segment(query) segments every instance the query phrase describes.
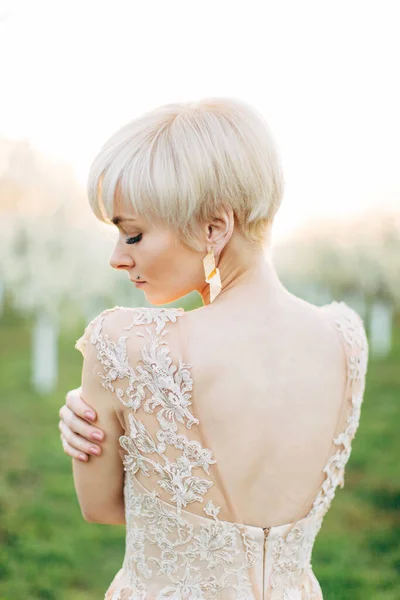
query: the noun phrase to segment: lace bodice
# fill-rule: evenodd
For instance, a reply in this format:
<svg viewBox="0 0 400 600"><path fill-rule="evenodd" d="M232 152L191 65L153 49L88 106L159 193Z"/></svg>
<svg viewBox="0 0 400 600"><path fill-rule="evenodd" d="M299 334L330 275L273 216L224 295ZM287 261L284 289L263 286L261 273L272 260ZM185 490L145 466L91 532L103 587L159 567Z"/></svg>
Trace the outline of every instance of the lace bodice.
<svg viewBox="0 0 400 600"><path fill-rule="evenodd" d="M125 475L124 491L126 523L126 550L123 564L104 597L109 600L144 600L152 598L175 600L226 599L319 600L323 595L310 565L313 543L339 484L343 488L345 467L351 453L351 444L358 426L368 359L368 346L361 318L345 304L335 302L321 308L335 326L343 342L348 363L348 384L346 394L350 407L346 425L333 440L334 449L324 469L325 478L308 514L296 522L265 528L221 520L219 507L208 497L215 482L210 473L216 461L211 448L206 448L195 431L200 423L193 410L191 365L184 362L181 356L173 360L168 342L168 327L184 315L183 308L115 308L101 313L88 327L76 346L84 353L86 343L96 347L98 372L103 385L125 414L126 432L120 437ZM122 332L107 333L105 325L114 311L128 311L129 321ZM140 351L134 364L129 359L128 341L136 336L141 338ZM203 515L189 511L192 503L203 504Z"/></svg>

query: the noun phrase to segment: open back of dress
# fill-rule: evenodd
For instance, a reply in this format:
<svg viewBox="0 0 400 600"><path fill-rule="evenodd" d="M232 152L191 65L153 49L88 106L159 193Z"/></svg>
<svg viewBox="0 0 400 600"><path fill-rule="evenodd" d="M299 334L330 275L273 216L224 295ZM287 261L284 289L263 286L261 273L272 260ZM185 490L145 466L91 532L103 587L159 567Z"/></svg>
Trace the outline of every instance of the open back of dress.
<svg viewBox="0 0 400 600"><path fill-rule="evenodd" d="M102 312L88 327L76 345L83 353L86 343L96 345L99 375L126 433L120 438L121 454L125 471L126 552L123 564L106 593L106 600L196 600L214 598L222 599L319 600L323 596L311 566L311 555L314 541L337 488L344 485L344 471L351 452L351 444L358 426L367 370L368 346L364 328L360 317L345 304L335 302L318 309L336 330L342 345L347 367L347 379L343 397L334 415L324 425L332 434L318 449L314 464L316 487L307 491L309 498L307 509L299 502L299 514L288 523L255 525L244 522L232 492L228 468L218 469L218 458L209 442L209 431L202 419L202 397L196 394L196 380L192 376L192 365L187 362L188 345L184 309L167 308L116 308ZM280 468L283 451L276 442L267 452L276 452L276 469ZM243 464L239 466L244 481L253 477ZM273 495L273 489L265 498L266 505ZM210 381L219 375L211 370ZM246 410L246 398L242 398L244 415ZM238 439L231 439L232 446L239 443Z"/></svg>

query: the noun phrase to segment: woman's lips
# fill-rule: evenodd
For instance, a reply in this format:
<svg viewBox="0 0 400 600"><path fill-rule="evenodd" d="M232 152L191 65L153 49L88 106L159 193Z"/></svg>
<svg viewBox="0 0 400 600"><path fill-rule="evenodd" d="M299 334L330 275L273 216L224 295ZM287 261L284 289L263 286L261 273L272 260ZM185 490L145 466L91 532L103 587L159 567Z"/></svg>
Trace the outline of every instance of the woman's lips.
<svg viewBox="0 0 400 600"><path fill-rule="evenodd" d="M130 280L138 287L140 287L146 283L145 281L140 281Z"/></svg>

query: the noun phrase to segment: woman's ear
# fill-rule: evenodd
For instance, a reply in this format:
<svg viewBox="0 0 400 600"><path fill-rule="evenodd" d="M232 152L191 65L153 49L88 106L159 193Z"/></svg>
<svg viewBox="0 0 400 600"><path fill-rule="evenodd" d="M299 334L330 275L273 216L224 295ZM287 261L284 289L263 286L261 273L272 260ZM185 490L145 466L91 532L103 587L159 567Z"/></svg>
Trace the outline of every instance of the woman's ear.
<svg viewBox="0 0 400 600"><path fill-rule="evenodd" d="M229 206L221 208L213 219L205 224L207 232L206 240L208 249L211 245L214 249L215 256L217 259L223 249L229 241L233 233L234 227L234 214L232 208Z"/></svg>

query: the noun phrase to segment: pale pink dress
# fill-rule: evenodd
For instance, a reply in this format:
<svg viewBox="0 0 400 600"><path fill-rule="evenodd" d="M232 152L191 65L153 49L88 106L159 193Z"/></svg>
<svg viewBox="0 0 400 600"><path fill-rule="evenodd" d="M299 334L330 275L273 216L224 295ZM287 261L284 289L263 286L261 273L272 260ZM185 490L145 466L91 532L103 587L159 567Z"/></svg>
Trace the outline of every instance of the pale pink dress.
<svg viewBox="0 0 400 600"><path fill-rule="evenodd" d="M351 444L359 423L368 359L368 346L364 328L360 317L343 302L334 302L319 309L336 330L342 344L347 363L347 386L339 412L321 474L322 484L307 513L294 522L277 526L257 527L221 517L236 514L217 469L217 458L206 444L207 432L202 430L195 404L191 365L185 362L185 345L179 332L179 321L186 318L183 310L174 308L116 308L102 312L88 327L76 346L83 352L87 343L97 347L98 373L125 428L125 434L119 439L125 472L126 549L123 564L105 594L106 600L194 600L207 599L322 600L322 592L312 569L311 556L314 542L338 485L343 487L345 467L351 453ZM218 507L215 502L216 497L225 499Z"/></svg>

